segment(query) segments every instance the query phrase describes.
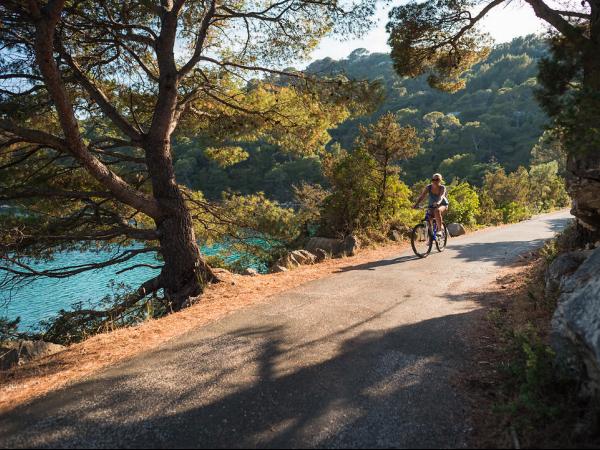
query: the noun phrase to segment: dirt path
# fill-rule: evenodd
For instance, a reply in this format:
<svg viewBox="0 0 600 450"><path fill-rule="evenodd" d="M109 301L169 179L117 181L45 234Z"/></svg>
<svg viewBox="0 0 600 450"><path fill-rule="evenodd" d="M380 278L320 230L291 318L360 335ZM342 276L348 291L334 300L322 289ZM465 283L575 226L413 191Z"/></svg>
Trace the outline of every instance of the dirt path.
<svg viewBox="0 0 600 450"><path fill-rule="evenodd" d="M565 225L569 214L562 212L543 216L516 225L488 230L450 241L448 251L420 261L407 252L391 259L349 267L342 273L309 283L281 294L268 303L247 308L194 331L80 383L65 388L0 417L0 446L8 447L274 447L465 447L469 430L464 400L451 381L465 359L469 347L461 336L480 306L471 301L470 293L493 280L498 268L510 264L519 254L536 247Z"/></svg>

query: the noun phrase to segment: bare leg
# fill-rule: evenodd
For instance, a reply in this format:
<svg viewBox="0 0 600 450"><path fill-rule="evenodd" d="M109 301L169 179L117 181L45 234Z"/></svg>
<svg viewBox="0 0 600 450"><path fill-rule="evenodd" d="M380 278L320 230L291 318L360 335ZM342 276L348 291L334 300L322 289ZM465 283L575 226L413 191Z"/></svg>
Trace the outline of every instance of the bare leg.
<svg viewBox="0 0 600 450"><path fill-rule="evenodd" d="M436 216L436 221L439 225L440 230L441 229L443 224L443 214L447 211L448 207L446 206L441 206L437 208L435 212Z"/></svg>
<svg viewBox="0 0 600 450"><path fill-rule="evenodd" d="M435 218L437 226L437 231L439 232L442 228L442 217L441 215L440 208L436 208L434 211Z"/></svg>

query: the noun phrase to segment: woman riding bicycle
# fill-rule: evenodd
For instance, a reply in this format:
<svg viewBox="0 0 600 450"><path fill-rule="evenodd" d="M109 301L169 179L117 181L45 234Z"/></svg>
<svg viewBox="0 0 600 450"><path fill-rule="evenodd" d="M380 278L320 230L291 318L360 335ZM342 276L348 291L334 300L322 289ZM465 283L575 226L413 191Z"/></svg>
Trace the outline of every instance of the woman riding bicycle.
<svg viewBox="0 0 600 450"><path fill-rule="evenodd" d="M432 177L432 183L425 187L413 207L417 208L422 201L427 195L429 196L428 203L428 207L433 213L432 215L435 219L438 226L437 230L442 230L443 218L442 220L443 214L447 211L449 203L446 197L447 189L442 183L442 174L436 173Z"/></svg>

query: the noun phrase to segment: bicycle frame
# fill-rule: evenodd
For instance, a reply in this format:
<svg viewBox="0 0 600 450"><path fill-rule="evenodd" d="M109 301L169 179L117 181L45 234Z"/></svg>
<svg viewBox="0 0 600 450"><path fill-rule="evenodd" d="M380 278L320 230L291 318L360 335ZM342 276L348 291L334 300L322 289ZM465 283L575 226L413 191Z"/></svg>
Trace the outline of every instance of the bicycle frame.
<svg viewBox="0 0 600 450"><path fill-rule="evenodd" d="M430 222L431 217L430 210L433 209L428 207L424 209L426 209L426 212L424 220L426 222L428 229L429 229L431 221ZM434 217L433 221L432 219L433 225L433 236L436 236L437 230L437 224Z"/></svg>

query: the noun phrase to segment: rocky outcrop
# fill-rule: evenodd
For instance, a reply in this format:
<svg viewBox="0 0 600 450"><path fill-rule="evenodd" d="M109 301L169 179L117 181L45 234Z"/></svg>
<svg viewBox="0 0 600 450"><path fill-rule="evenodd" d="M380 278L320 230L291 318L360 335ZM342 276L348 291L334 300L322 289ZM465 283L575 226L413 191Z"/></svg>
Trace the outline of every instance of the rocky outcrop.
<svg viewBox="0 0 600 450"><path fill-rule="evenodd" d="M455 237L460 236L466 234L466 231L463 225L458 223L451 223L447 225L447 229L450 236Z"/></svg>
<svg viewBox="0 0 600 450"><path fill-rule="evenodd" d="M559 290L558 306L552 321L552 345L556 352L558 363L582 381L584 387L582 394L593 397L600 398L600 247L588 253L587 259L584 253L577 257L570 255L559 261L560 256L553 264L552 274L558 275L560 279L558 282ZM568 273L577 262L577 258L585 259L569 276ZM566 274L560 276L561 271Z"/></svg>
<svg viewBox="0 0 600 450"><path fill-rule="evenodd" d="M546 297L551 298L559 295L564 281L578 269L591 253L591 251L571 251L559 255L549 266L546 271L545 280L545 291Z"/></svg>
<svg viewBox="0 0 600 450"><path fill-rule="evenodd" d="M59 352L65 349L66 347L56 344L40 341L33 341L20 340L16 341L4 342L0 344L0 370L7 370L14 366L24 364L33 360L51 355Z"/></svg>
<svg viewBox="0 0 600 450"><path fill-rule="evenodd" d="M360 241L355 235L349 235L344 240L340 240L331 238L315 237L310 238L304 246L305 250L315 254L316 250L320 249L331 255L336 257L343 256L354 256L360 247Z"/></svg>

